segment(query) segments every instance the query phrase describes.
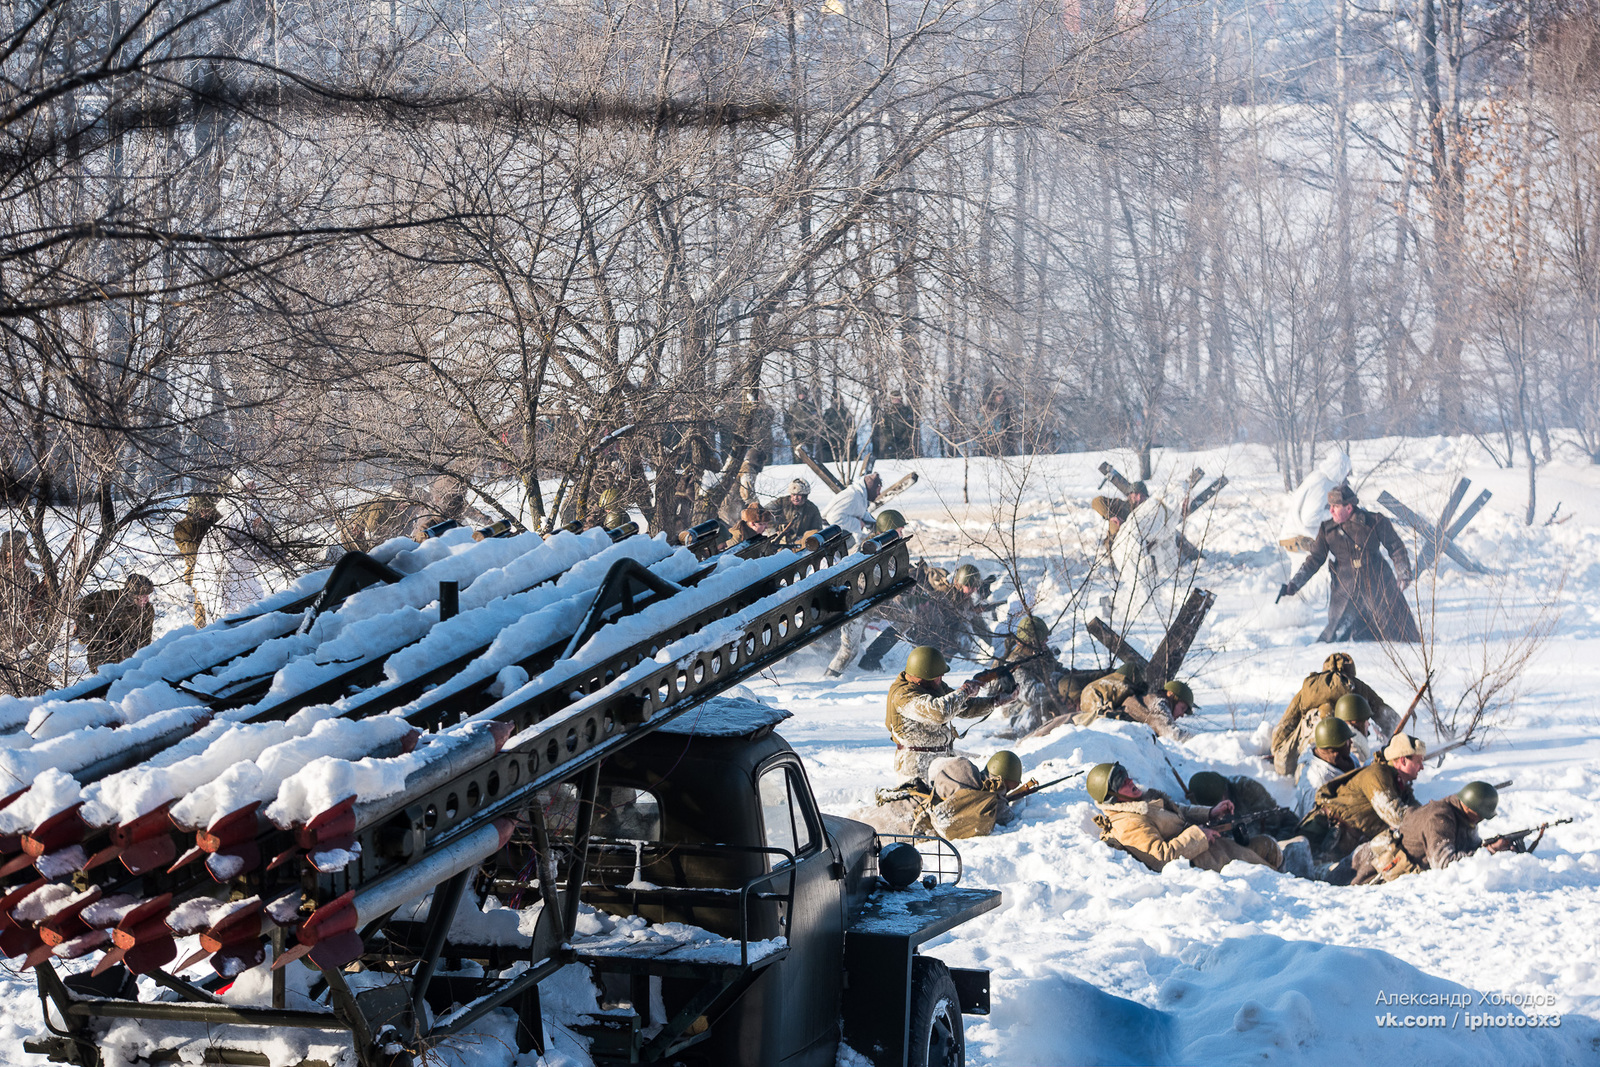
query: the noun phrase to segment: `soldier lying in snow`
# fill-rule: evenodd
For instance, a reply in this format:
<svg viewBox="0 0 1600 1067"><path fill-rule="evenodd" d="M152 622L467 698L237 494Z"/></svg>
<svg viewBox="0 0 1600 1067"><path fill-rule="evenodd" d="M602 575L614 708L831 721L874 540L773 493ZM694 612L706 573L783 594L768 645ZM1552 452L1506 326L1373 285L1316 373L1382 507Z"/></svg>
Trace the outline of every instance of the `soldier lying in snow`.
<svg viewBox="0 0 1600 1067"><path fill-rule="evenodd" d="M1431 802L1408 811L1397 825L1358 847L1349 860L1354 873L1350 884L1385 882L1414 871L1442 868L1483 847L1492 852L1506 851L1516 847L1508 838L1496 838L1486 844L1480 840L1477 829L1479 821L1495 818L1499 792L1489 783L1475 781L1467 784L1455 796Z"/></svg>
<svg viewBox="0 0 1600 1067"><path fill-rule="evenodd" d="M1161 691L1152 694L1144 686L1134 663L1123 663L1116 670L1085 687L1080 700L1080 711L1075 721L1083 727L1102 717L1143 723L1160 735L1180 742L1188 739L1189 733L1174 721L1194 711L1192 691L1186 684L1178 681L1167 682Z"/></svg>
<svg viewBox="0 0 1600 1067"><path fill-rule="evenodd" d="M1225 799L1210 808L1176 803L1158 791L1144 789L1130 779L1121 763L1101 763L1088 773L1087 790L1101 810L1093 819L1101 831L1101 840L1132 855L1157 873L1174 860L1188 859L1193 866L1217 872L1234 860L1281 869L1283 858L1279 844L1265 833L1251 837L1248 846L1239 844L1231 835L1211 825L1233 814L1233 803Z"/></svg>
<svg viewBox="0 0 1600 1067"><path fill-rule="evenodd" d="M983 773L966 757L954 756L937 759L928 768L932 784L918 779L878 793L876 807L852 815L883 833L935 833L952 840L990 835L997 826L1009 825L1017 816L1008 797L1021 786L1022 764L1013 752L1001 751L989 759Z"/></svg>

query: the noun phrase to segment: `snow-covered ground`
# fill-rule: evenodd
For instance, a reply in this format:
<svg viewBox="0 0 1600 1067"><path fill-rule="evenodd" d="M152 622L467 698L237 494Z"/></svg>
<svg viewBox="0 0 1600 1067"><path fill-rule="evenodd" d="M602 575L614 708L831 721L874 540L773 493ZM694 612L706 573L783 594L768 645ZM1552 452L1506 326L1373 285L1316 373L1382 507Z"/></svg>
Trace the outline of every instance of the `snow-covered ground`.
<svg viewBox="0 0 1600 1067"><path fill-rule="evenodd" d="M1497 470L1470 439L1358 442L1352 481L1370 508L1383 488L1433 518L1460 475L1496 494L1459 540L1493 574L1472 577L1448 562L1416 587L1424 646L1353 648L1361 676L1399 707L1429 670L1446 725L1462 692L1498 681L1483 742L1430 761L1416 789L1422 801L1447 796L1469 780L1505 781L1496 831L1572 815L1576 822L1554 829L1534 855L1486 855L1379 887L1338 888L1293 880L1257 866L1209 874L1180 863L1158 875L1098 842L1081 778L1026 801L1021 820L990 838L960 843L969 884L1002 888L1004 906L925 947L951 964L992 969L994 1014L968 1020L969 1063L991 1065L1102 1063L1353 1063L1379 1055L1424 1064L1600 1064L1600 824L1589 808L1600 784L1600 717L1588 698L1600 679L1600 470L1574 454L1540 471L1540 522L1560 500L1563 524L1523 527L1527 471ZM1333 649L1314 643L1325 613L1317 588L1274 605L1291 563L1276 544L1286 493L1264 449L1246 447L1202 453L1158 453L1152 488L1175 505L1192 466L1231 479L1217 502L1190 521L1187 535L1208 553L1192 580L1218 597L1183 671L1203 710L1190 743L1159 743L1131 723L1072 728L1017 746L1031 774L1044 778L1116 758L1141 782L1176 791L1162 752L1186 778L1201 768L1256 775L1286 801L1293 791L1262 756L1266 733L1303 677ZM1081 629L1110 587L1092 557L1103 528L1088 506L1103 458L1134 474L1127 454L1084 454L995 461L881 463L887 483L914 466L922 480L893 503L910 518L913 554L942 565L973 561L988 573L1008 563L1035 612L1055 622L1064 657L1079 666L1109 662ZM803 754L824 809L847 815L893 779L883 694L906 649L891 654L882 673L823 679L827 641L792 658L750 688L795 713L779 730ZM29 976L0 974L0 1063L29 1063L20 1039L44 1029ZM964 747L982 757L1003 746L998 717L973 730ZM494 1065L511 1058L501 1034L490 1034L462 1060ZM186 609L167 585L157 599L167 629L183 623ZM1130 638L1148 653L1162 628L1154 613L1133 625ZM797 468L764 471L762 491L779 492ZM545 1005L582 1002L582 995L551 990ZM565 1041L549 1064L583 1062ZM1434 742L1432 715L1421 710L1417 732ZM1443 1025L1406 1025L1417 1016L1443 1016Z"/></svg>

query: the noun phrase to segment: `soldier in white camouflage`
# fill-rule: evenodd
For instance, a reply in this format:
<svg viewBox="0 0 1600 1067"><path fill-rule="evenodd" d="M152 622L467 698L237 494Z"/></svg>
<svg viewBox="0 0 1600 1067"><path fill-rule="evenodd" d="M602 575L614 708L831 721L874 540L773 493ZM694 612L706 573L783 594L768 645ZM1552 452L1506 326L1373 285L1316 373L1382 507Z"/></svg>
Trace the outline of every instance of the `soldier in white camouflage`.
<svg viewBox="0 0 1600 1067"><path fill-rule="evenodd" d="M957 732L952 722L959 718L981 718L1014 698L1014 692L980 696L986 684L981 674L954 690L942 681L950 668L941 650L931 646L918 646L908 655L905 668L890 686L886 702L886 725L896 747L894 767L903 780L926 779L933 761L954 755Z"/></svg>

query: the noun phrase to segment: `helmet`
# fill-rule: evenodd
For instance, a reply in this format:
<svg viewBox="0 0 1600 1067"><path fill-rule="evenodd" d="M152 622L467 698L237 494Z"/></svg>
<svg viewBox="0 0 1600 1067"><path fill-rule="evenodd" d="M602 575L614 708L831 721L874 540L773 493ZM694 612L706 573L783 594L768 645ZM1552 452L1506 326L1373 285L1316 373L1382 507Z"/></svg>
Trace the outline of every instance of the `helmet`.
<svg viewBox="0 0 1600 1067"><path fill-rule="evenodd" d="M1313 744L1315 748L1330 749L1337 749L1351 740L1356 734L1342 718L1328 716L1318 722L1313 732Z"/></svg>
<svg viewBox="0 0 1600 1067"><path fill-rule="evenodd" d="M605 516L604 521L604 527L609 530L618 528L627 524L630 520L626 513L618 511L608 511Z"/></svg>
<svg viewBox="0 0 1600 1067"><path fill-rule="evenodd" d="M1188 795L1195 804L1211 807L1228 798L1228 783L1226 778L1217 772L1207 770L1198 772L1190 779L1188 786Z"/></svg>
<svg viewBox="0 0 1600 1067"><path fill-rule="evenodd" d="M1005 782L1021 782L1023 773L1023 766L1019 757L1013 752L1009 750L1002 750L991 756L987 763L985 769L986 773Z"/></svg>
<svg viewBox="0 0 1600 1067"><path fill-rule="evenodd" d="M1019 642L1038 647L1044 646L1049 639L1051 632L1049 625L1034 615L1029 614L1022 617L1015 629L1014 634Z"/></svg>
<svg viewBox="0 0 1600 1067"><path fill-rule="evenodd" d="M874 529L877 534L887 533L907 525L906 519L899 510L889 509L884 509L876 518Z"/></svg>
<svg viewBox="0 0 1600 1067"><path fill-rule="evenodd" d="M963 564L957 568L952 577L952 583L957 586L978 585L981 580L981 575L977 567L971 564Z"/></svg>
<svg viewBox="0 0 1600 1067"><path fill-rule="evenodd" d="M1365 696L1355 693L1347 693L1339 697L1334 707L1334 714L1337 718L1349 722L1360 722L1369 720L1373 717L1370 705Z"/></svg>
<svg viewBox="0 0 1600 1067"><path fill-rule="evenodd" d="M1166 682L1163 687L1164 691L1170 696L1194 708L1194 697L1192 689L1187 683L1174 679Z"/></svg>
<svg viewBox="0 0 1600 1067"><path fill-rule="evenodd" d="M801 478L794 478L789 485L787 491L788 495L794 495L809 496L811 489L810 483L806 480Z"/></svg>
<svg viewBox="0 0 1600 1067"><path fill-rule="evenodd" d="M124 590L127 594L136 596L153 594L154 588L153 582L144 574L134 573L128 576L124 584Z"/></svg>
<svg viewBox="0 0 1600 1067"><path fill-rule="evenodd" d="M902 888L911 884L920 876L922 869L922 860L919 852L911 843L902 841L893 843L882 849L878 857L878 865L879 875L894 888Z"/></svg>
<svg viewBox="0 0 1600 1067"><path fill-rule="evenodd" d="M1132 661L1125 661L1116 668L1110 673L1118 675L1131 684L1137 682L1139 678L1139 672L1137 664Z"/></svg>
<svg viewBox="0 0 1600 1067"><path fill-rule="evenodd" d="M1498 800L1498 790L1491 784L1480 781L1473 781L1468 783L1456 794L1456 798L1465 809L1472 812L1483 819L1492 819L1496 815Z"/></svg>
<svg viewBox="0 0 1600 1067"><path fill-rule="evenodd" d="M613 509L619 500L620 494L616 488L607 488L601 492L598 501L600 507L609 510Z"/></svg>
<svg viewBox="0 0 1600 1067"><path fill-rule="evenodd" d="M923 679L935 679L943 677L949 671L949 665L943 653L936 647L923 645L913 648L907 657L904 670L908 676Z"/></svg>
<svg viewBox="0 0 1600 1067"><path fill-rule="evenodd" d="M1336 672L1349 677L1356 677L1356 667L1352 657L1346 652L1336 652L1328 656L1323 665L1323 670Z"/></svg>
<svg viewBox="0 0 1600 1067"><path fill-rule="evenodd" d="M1151 495L1145 482L1141 480L1133 483L1129 486L1128 496L1139 495L1147 498Z"/></svg>
<svg viewBox="0 0 1600 1067"><path fill-rule="evenodd" d="M1126 770L1119 762L1098 764L1089 771L1086 777L1086 788L1092 798L1099 803L1104 803L1128 777Z"/></svg>

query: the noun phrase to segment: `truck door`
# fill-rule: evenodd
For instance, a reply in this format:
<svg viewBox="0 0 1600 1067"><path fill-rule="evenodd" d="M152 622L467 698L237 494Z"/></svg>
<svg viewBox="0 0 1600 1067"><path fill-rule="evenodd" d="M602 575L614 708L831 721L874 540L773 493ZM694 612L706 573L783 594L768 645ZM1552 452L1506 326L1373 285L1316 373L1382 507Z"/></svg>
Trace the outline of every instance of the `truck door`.
<svg viewBox="0 0 1600 1067"><path fill-rule="evenodd" d="M782 929L789 941L790 955L780 966L781 998L782 1064L791 1065L813 1062L832 1064L836 1058L839 1019L843 937L842 884L803 770L794 753L782 753L763 764L757 774L765 845L793 853L794 902L791 913L784 915ZM771 860L776 870L789 862L776 855Z"/></svg>

